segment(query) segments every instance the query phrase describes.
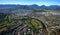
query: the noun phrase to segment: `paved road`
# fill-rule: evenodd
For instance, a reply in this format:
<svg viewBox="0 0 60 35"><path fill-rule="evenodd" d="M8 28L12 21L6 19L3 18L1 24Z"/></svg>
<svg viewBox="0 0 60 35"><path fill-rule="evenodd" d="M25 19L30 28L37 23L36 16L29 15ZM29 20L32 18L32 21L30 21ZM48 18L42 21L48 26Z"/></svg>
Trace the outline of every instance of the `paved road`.
<svg viewBox="0 0 60 35"><path fill-rule="evenodd" d="M13 31L12 35L15 35L16 31L19 31L26 27L28 24L26 21L22 26L20 26L16 29Z"/></svg>
<svg viewBox="0 0 60 35"><path fill-rule="evenodd" d="M11 35L15 35L16 31L22 30L22 29L28 25L28 22L23 22L22 24L18 24L13 27L12 28L8 30L6 34L9 33ZM33 19L37 20L43 25L43 29L47 28L46 27L45 25L39 18L35 17L28 17L30 18L25 18L26 20L29 19ZM4 33L4 35L5 35L5 34Z"/></svg>
<svg viewBox="0 0 60 35"><path fill-rule="evenodd" d="M38 18L36 17L31 17L26 19L33 19L37 20L43 25L43 29L47 29L46 28L45 24ZM21 30L29 24L26 22L25 23L21 28L21 26L16 29L16 31L19 30L17 31ZM14 30L14 32L15 32L15 31Z"/></svg>

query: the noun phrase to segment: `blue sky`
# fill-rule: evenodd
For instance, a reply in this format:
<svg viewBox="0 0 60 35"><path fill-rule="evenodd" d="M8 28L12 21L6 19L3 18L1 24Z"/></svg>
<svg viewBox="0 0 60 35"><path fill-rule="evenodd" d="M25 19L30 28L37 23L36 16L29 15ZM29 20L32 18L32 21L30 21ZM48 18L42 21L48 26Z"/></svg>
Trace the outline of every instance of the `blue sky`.
<svg viewBox="0 0 60 35"><path fill-rule="evenodd" d="M60 0L0 0L0 4L16 4L27 5L37 4L38 5L47 5L45 6L54 5L60 5Z"/></svg>

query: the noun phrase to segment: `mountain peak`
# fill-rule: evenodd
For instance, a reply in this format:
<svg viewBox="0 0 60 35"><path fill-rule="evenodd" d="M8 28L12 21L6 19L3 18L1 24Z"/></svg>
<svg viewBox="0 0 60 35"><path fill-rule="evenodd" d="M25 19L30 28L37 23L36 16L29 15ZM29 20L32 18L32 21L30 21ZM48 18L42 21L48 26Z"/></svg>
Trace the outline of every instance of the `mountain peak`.
<svg viewBox="0 0 60 35"><path fill-rule="evenodd" d="M32 6L39 6L37 4L33 4Z"/></svg>

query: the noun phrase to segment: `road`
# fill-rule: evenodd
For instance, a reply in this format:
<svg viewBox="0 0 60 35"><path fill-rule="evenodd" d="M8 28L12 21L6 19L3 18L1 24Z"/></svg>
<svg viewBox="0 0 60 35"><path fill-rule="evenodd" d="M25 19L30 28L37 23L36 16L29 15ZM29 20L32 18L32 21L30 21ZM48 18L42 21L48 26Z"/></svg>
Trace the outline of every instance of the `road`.
<svg viewBox="0 0 60 35"><path fill-rule="evenodd" d="M28 22L25 21L23 23L20 24L18 24L18 21L17 24L15 24L16 25L11 28L8 30L7 31L3 32L3 35L15 35L16 31L19 31L23 29L29 24ZM42 24L43 27L43 29L46 29L46 27L45 24L38 18L37 17L29 17L29 18L25 18L27 20L27 19L35 19L35 20L38 20ZM4 34L5 33L5 34ZM8 34L7 34L8 33Z"/></svg>
<svg viewBox="0 0 60 35"><path fill-rule="evenodd" d="M18 27L18 25L16 29L15 28L12 34L13 35L15 35L16 31L20 31L21 30L25 28L23 27L25 27L29 24L26 22L24 22L23 25ZM33 19L37 20L43 25L43 29L47 29L46 28L45 24L38 18L36 17L31 17L26 19Z"/></svg>

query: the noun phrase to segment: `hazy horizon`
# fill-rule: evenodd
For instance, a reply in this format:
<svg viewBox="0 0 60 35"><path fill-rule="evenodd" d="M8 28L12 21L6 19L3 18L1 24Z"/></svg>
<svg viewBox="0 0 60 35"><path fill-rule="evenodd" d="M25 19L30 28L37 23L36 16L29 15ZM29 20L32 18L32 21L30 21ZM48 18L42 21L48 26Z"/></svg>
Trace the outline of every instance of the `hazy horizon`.
<svg viewBox="0 0 60 35"><path fill-rule="evenodd" d="M24 5L22 4L0 4L1 5ZM60 5L44 5L45 6L60 6ZM29 4L32 5L36 5L38 4ZM39 6L43 6L43 5L37 5Z"/></svg>
<svg viewBox="0 0 60 35"><path fill-rule="evenodd" d="M21 5L29 5L36 4L40 6L43 5L49 6L52 5L59 5L60 7L60 0L0 0L0 4L10 4Z"/></svg>

